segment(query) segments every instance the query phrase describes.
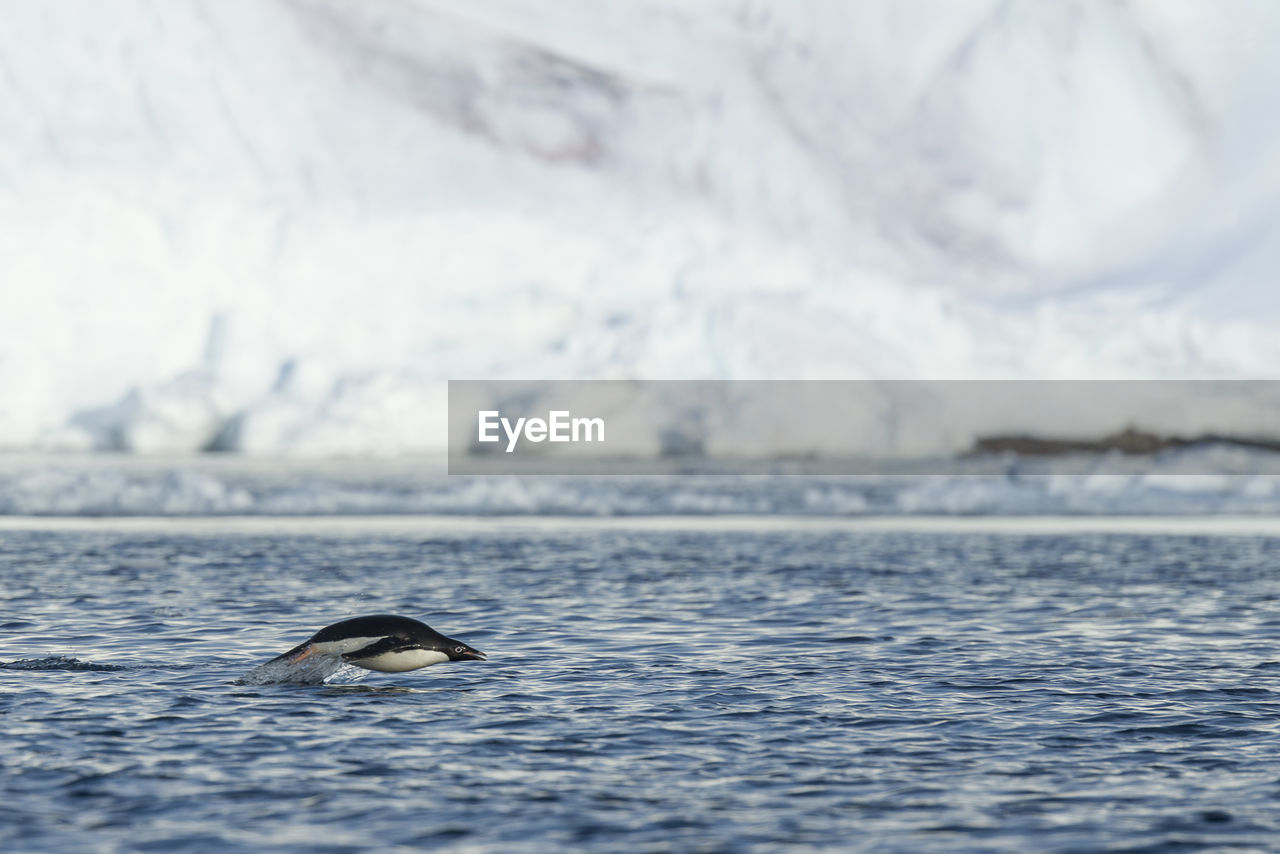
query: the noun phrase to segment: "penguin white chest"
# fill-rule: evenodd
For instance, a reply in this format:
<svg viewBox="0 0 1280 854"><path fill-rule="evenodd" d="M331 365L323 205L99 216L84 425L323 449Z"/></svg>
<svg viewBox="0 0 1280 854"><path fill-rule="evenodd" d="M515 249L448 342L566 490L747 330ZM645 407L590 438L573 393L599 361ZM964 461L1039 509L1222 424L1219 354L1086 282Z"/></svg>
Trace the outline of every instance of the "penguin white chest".
<svg viewBox="0 0 1280 854"><path fill-rule="evenodd" d="M388 652L361 659L350 659L349 663L363 668L383 672L404 672L447 661L449 657L444 653L436 650L420 649L407 649L398 651Z"/></svg>

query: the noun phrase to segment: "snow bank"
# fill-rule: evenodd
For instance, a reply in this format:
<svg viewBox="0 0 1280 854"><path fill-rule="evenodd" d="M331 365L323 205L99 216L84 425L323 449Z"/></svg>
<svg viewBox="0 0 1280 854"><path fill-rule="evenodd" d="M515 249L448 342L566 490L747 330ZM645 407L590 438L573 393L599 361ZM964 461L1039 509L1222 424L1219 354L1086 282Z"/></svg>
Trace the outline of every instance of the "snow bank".
<svg viewBox="0 0 1280 854"><path fill-rule="evenodd" d="M303 0L230 3L73 0L9 4L0 41L0 447L170 453L216 448L262 455L400 454L445 446L444 381L449 378L1272 378L1280 358L1272 272L1280 266L1280 164L1273 155L1280 124L1280 7L1249 1L1044 4L1035 0L757 2L425 0L385 3Z"/></svg>

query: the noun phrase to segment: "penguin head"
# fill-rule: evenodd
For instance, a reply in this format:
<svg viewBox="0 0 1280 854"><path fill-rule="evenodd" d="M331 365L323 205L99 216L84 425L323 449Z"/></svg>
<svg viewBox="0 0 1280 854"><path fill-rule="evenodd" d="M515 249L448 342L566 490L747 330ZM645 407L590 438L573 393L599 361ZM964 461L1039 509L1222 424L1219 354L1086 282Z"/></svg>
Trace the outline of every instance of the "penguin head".
<svg viewBox="0 0 1280 854"><path fill-rule="evenodd" d="M439 652L445 654L451 661L474 660L486 660L485 654L458 640L444 636L424 624L419 623L415 625L406 625L399 633L406 645Z"/></svg>
<svg viewBox="0 0 1280 854"><path fill-rule="evenodd" d="M447 655L451 661L472 660L486 660L486 655L464 643L450 638L442 638L444 645L436 648Z"/></svg>

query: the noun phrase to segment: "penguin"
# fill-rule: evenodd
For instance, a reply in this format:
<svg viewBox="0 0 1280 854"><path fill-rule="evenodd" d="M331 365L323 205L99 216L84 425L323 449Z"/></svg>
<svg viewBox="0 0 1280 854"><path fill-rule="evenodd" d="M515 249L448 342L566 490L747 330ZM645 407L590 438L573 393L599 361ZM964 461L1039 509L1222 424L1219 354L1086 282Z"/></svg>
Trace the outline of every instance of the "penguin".
<svg viewBox="0 0 1280 854"><path fill-rule="evenodd" d="M396 615L375 615L348 619L323 628L306 641L269 662L299 663L316 654L338 656L345 662L365 669L383 672L406 672L446 661L486 660L485 654L460 641L446 637L418 620Z"/></svg>

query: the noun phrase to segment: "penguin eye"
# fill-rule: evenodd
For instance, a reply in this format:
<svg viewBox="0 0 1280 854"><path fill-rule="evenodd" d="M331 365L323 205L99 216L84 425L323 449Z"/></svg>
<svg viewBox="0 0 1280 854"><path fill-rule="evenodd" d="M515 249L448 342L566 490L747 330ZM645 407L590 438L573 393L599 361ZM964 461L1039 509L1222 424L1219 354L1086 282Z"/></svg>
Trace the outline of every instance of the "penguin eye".
<svg viewBox="0 0 1280 854"><path fill-rule="evenodd" d="M464 646L459 645L454 648L453 652L457 654L461 654L464 650Z"/></svg>

